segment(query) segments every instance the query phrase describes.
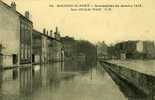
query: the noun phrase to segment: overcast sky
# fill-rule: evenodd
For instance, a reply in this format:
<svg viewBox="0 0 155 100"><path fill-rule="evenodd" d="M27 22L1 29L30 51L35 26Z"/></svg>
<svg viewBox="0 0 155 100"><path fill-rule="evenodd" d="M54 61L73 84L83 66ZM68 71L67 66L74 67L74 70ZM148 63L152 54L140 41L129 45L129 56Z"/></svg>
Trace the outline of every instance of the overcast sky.
<svg viewBox="0 0 155 100"><path fill-rule="evenodd" d="M113 11L90 12L73 12L66 8L63 9L59 8L55 8L49 7L49 4L73 3L72 4L83 2L88 3L97 3L97 4L105 2L109 4L111 3L109 2L118 3L127 3L127 1L133 1L131 0L79 0L51 0L53 1L47 0L15 0L17 5L17 10L22 13L24 13L24 11L29 10L32 16L32 19L34 23L34 28L40 31L45 27L48 29L54 29L56 25L57 26L58 26L60 31L61 31L63 36L66 35L72 36L78 39L85 39L94 42L100 41L104 41L107 43L112 43L124 40L155 40L155 20L154 22L155 16L155 0L138 0L138 2L142 3L143 7L139 8L115 8L111 10ZM13 0L2 0L9 4Z"/></svg>

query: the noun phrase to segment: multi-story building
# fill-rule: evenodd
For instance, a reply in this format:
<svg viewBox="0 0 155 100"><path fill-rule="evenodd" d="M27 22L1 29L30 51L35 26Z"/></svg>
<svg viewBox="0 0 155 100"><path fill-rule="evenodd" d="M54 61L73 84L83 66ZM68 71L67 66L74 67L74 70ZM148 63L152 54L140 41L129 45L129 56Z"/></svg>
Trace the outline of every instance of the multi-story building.
<svg viewBox="0 0 155 100"><path fill-rule="evenodd" d="M64 51L63 44L60 39L61 39L60 32L59 33L57 26L56 29L54 33L54 38L52 43L53 43L52 49L53 53L52 61L63 61L64 59Z"/></svg>
<svg viewBox="0 0 155 100"><path fill-rule="evenodd" d="M0 42L4 48L2 49L3 59L3 65L9 66L7 65L13 65L26 64L31 63L31 43L33 23L32 22L29 18L29 12L25 12L25 16L16 11L16 6L15 2L12 2L10 6L0 0Z"/></svg>
<svg viewBox="0 0 155 100"><path fill-rule="evenodd" d="M49 33L46 29L43 30L42 39L42 62L46 63L49 62L63 61L64 57L63 46L62 42L60 40L60 33L59 35L58 30L56 27L56 31L53 33L52 29Z"/></svg>
<svg viewBox="0 0 155 100"><path fill-rule="evenodd" d="M36 30L33 30L32 37L32 62L36 64L43 62L42 61L41 59L42 55L42 33Z"/></svg>
<svg viewBox="0 0 155 100"><path fill-rule="evenodd" d="M18 65L23 64L31 64L33 60L34 63L39 63L43 62L46 63L52 61L62 61L63 59L64 52L63 51L63 46L60 40L60 33L58 32L58 28L56 28L56 30L53 34L51 30L49 33L44 28L43 33L42 33L36 30L33 30L33 24L31 20L30 19L30 15L28 11L25 12L25 16L16 11L16 6L15 2L12 2L10 6L0 0L0 45L1 43L3 47L1 51L2 59L4 60L1 60L4 66Z"/></svg>
<svg viewBox="0 0 155 100"><path fill-rule="evenodd" d="M27 63L31 63L32 57L31 58L32 52L32 34L33 24L29 19L29 12L25 12L25 18L24 15L22 19L21 17L20 24L20 62L21 64L25 63L23 64Z"/></svg>
<svg viewBox="0 0 155 100"><path fill-rule="evenodd" d="M43 29L43 34L41 35L42 39L42 57L41 58L43 63L46 63L47 61L47 55L48 57L47 52L48 48L47 41L48 38L46 34L46 29Z"/></svg>
<svg viewBox="0 0 155 100"><path fill-rule="evenodd" d="M53 37L50 35L46 29L43 29L43 32L41 38L42 36L42 55L41 59L42 57L42 62L45 63L47 63L51 61L51 57L53 53L51 49Z"/></svg>
<svg viewBox="0 0 155 100"><path fill-rule="evenodd" d="M2 50L2 45L0 43L0 67L1 69L3 59L2 58L2 52L1 54Z"/></svg>

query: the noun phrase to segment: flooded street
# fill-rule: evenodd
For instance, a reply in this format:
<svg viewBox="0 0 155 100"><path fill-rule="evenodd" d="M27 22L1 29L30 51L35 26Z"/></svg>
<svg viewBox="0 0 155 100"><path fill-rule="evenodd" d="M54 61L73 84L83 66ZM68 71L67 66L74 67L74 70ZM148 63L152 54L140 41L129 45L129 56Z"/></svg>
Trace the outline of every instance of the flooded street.
<svg viewBox="0 0 155 100"><path fill-rule="evenodd" d="M5 70L0 73L0 100L115 100L129 100L155 100L149 98L154 96L153 90L154 84L154 77L140 73L141 72L136 72L127 67L136 64L136 63L131 61L131 64L128 66L126 65L130 63L127 61L122 62L126 67L120 68L114 65L110 66L103 65L99 62L95 65L92 66L81 63L71 61L69 62L65 62L42 65L43 66L37 65L32 66L34 67L29 67L7 70ZM135 68L141 66L141 61L137 61L137 64ZM144 66L151 61L145 61L143 66ZM152 87L152 92L150 91ZM130 67L133 68L134 66Z"/></svg>
<svg viewBox="0 0 155 100"><path fill-rule="evenodd" d="M41 0L0 0L0 100L155 100L155 33L155 24L153 20L155 16L155 0L105 0L107 1L99 0Z"/></svg>
<svg viewBox="0 0 155 100"><path fill-rule="evenodd" d="M1 78L0 85L1 83L0 94L0 100L115 100L127 100L123 94L115 83L99 64L96 65L89 69L86 69L85 65L88 68L90 68L86 65L76 63L72 63L70 62L68 63L57 63L41 66L37 65L32 68L31 67L27 68L23 68L16 70L7 70L2 72L0 80Z"/></svg>

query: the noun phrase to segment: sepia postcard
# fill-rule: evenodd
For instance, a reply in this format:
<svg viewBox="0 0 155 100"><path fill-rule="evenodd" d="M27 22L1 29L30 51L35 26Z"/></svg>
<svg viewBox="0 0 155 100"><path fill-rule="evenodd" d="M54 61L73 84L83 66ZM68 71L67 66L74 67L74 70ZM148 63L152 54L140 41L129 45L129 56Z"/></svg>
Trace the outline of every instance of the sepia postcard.
<svg viewBox="0 0 155 100"><path fill-rule="evenodd" d="M155 100L155 24L154 20L155 16L155 0L0 0L0 100Z"/></svg>

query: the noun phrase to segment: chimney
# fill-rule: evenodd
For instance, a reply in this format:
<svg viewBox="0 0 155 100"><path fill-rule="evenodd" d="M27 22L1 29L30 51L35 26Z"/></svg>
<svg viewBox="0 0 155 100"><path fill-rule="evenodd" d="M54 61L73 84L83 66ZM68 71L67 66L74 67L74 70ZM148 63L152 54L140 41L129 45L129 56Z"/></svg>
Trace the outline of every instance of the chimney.
<svg viewBox="0 0 155 100"><path fill-rule="evenodd" d="M25 11L25 17L28 19L30 19L30 15L29 11Z"/></svg>
<svg viewBox="0 0 155 100"><path fill-rule="evenodd" d="M11 2L11 8L14 10L16 10L16 3L15 2Z"/></svg>
<svg viewBox="0 0 155 100"><path fill-rule="evenodd" d="M43 34L46 34L46 28L43 29Z"/></svg>
<svg viewBox="0 0 155 100"><path fill-rule="evenodd" d="M52 29L51 31L50 29L50 35L52 38L53 33Z"/></svg>
<svg viewBox="0 0 155 100"><path fill-rule="evenodd" d="M56 27L56 33L58 33L58 27Z"/></svg>
<svg viewBox="0 0 155 100"><path fill-rule="evenodd" d="M47 29L47 36L49 36L48 31Z"/></svg>

